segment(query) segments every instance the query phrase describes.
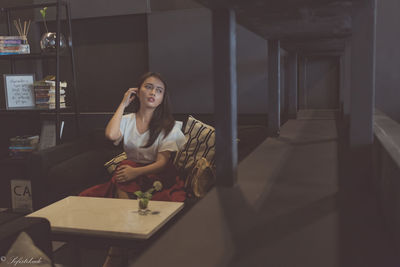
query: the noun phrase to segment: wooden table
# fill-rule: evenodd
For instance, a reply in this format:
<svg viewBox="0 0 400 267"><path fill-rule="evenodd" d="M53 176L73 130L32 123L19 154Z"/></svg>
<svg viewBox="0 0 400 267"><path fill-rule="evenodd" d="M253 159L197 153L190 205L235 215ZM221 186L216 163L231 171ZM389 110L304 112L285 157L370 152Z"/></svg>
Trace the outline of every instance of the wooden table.
<svg viewBox="0 0 400 267"><path fill-rule="evenodd" d="M74 250L74 266L82 266L83 256L81 252L81 247L100 247L119 246L121 247L135 249L133 256L138 254L149 245L160 234L159 230L179 212L184 206L183 202L150 201L147 214L143 215L138 213L138 201L130 199L101 198L70 196L30 214L26 217L44 217L50 221L53 241L65 241L71 243ZM127 267L128 262L128 255L125 255L124 262ZM131 253L129 257L132 257L132 250Z"/></svg>
<svg viewBox="0 0 400 267"><path fill-rule="evenodd" d="M180 202L150 201L148 206L149 212L145 215L138 214L138 201L129 199L101 198L70 196L61 200L28 215L28 217L43 217L48 219L51 225L52 233L56 234L77 235L107 238L142 240L148 239L183 208L184 203Z"/></svg>

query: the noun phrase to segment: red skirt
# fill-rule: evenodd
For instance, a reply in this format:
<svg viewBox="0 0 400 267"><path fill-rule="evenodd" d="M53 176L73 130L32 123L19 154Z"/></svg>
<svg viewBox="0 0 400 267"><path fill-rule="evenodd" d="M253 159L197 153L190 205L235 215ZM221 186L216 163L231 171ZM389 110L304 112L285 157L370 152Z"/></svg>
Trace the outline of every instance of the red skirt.
<svg viewBox="0 0 400 267"><path fill-rule="evenodd" d="M152 188L154 181L160 181L163 185L163 189L159 192L155 192L151 200L184 202L186 198L186 193L184 189L184 181L180 179L177 171L174 165L170 161L161 174L156 174L144 175L140 176L133 180L123 183L116 182L114 174L111 179L111 180L105 183L93 186L85 190L79 194L80 196L97 197L107 197L112 198L117 188L127 193L130 198L135 198L134 192L139 191L139 190L144 192L151 188ZM124 160L118 165L128 165L134 167L140 167L145 165L128 160Z"/></svg>

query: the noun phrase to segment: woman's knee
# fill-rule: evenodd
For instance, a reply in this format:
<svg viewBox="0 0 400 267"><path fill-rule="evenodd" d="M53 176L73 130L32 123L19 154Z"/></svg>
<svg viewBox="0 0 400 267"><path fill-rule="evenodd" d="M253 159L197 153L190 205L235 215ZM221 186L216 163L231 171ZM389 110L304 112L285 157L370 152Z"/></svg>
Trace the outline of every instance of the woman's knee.
<svg viewBox="0 0 400 267"><path fill-rule="evenodd" d="M127 199L129 199L129 195L124 191L118 188L116 188L116 195L115 193L116 198Z"/></svg>

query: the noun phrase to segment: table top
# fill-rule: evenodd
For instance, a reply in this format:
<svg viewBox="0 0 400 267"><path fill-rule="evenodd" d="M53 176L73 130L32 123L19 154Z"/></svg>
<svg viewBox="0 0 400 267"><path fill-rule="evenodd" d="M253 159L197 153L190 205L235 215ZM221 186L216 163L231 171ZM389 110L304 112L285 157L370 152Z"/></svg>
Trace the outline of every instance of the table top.
<svg viewBox="0 0 400 267"><path fill-rule="evenodd" d="M61 200L28 215L26 217L44 217L50 221L51 227L53 233L66 234L70 233L90 235L103 237L137 239L148 239L170 219L182 209L185 203L181 202L150 201L148 207L149 210L145 216L138 213L138 200L126 199L104 198L70 196Z"/></svg>

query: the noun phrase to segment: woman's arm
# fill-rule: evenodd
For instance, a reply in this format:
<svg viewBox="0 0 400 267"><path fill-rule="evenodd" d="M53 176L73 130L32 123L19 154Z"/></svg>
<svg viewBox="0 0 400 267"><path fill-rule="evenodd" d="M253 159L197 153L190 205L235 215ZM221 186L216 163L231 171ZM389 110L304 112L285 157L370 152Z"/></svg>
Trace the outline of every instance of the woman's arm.
<svg viewBox="0 0 400 267"><path fill-rule="evenodd" d="M123 115L125 109L134 99L136 95L137 89L138 88L131 88L126 91L126 92L121 103L106 127L105 134L106 138L107 138L112 141L114 141L118 140L121 136L120 127L121 119Z"/></svg>
<svg viewBox="0 0 400 267"><path fill-rule="evenodd" d="M137 177L142 175L158 173L164 169L164 168L167 164L170 158L171 152L169 151L162 151L157 154L157 158L155 162L151 164L141 167L134 168L128 165L123 165L117 168L116 173L116 181L119 182L126 182L134 179Z"/></svg>

